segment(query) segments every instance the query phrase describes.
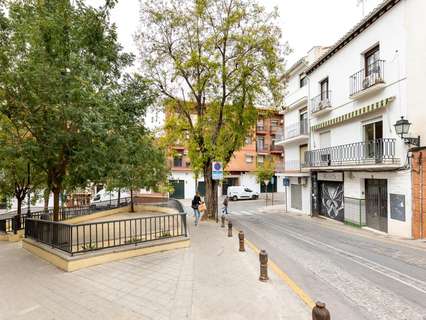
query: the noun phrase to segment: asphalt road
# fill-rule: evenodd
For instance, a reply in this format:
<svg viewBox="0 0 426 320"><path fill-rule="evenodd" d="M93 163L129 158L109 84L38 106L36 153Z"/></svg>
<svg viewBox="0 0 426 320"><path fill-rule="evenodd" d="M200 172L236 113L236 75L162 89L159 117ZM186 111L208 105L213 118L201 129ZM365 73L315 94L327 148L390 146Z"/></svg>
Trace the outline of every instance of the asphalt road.
<svg viewBox="0 0 426 320"><path fill-rule="evenodd" d="M416 248L400 241L394 241L388 237L318 218L312 218L301 215L280 213L259 213L257 209L266 206L263 200L230 202L230 216L235 227L245 232L247 238L259 248L267 250L269 257L301 287L312 299L326 302L333 319L342 320L352 320L359 319L372 320L376 319L385 320L426 320L426 249Z"/></svg>

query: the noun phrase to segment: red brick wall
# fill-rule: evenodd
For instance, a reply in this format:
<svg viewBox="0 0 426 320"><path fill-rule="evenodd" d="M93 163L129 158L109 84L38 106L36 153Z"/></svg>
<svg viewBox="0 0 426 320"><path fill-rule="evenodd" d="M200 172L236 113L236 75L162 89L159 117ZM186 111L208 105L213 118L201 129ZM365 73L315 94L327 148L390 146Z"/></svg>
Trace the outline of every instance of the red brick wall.
<svg viewBox="0 0 426 320"><path fill-rule="evenodd" d="M412 167L412 193L413 203L412 234L414 239L426 238L426 149L421 151L413 152Z"/></svg>

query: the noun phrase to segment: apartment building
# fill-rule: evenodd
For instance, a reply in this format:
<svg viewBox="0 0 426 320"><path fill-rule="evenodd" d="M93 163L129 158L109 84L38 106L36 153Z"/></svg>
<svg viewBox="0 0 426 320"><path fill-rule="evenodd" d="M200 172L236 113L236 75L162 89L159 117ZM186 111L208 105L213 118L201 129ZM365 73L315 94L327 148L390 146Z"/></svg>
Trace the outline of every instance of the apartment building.
<svg viewBox="0 0 426 320"><path fill-rule="evenodd" d="M418 219L412 215L412 193L411 148L423 144L426 138L426 128L422 86L426 81L426 28L424 17L426 10L426 0L386 0L332 46L319 58L305 69L309 95L308 111L309 133L308 150L305 154L303 168L311 172L311 212L341 221L371 228L382 232L411 238Z"/></svg>
<svg viewBox="0 0 426 320"><path fill-rule="evenodd" d="M236 151L225 169L225 177L220 186L219 194L226 194L228 186L244 186L258 192L279 192L282 185L282 177L277 176L283 171L283 147L276 144L282 131L283 125L282 117L279 113L266 110L260 110L258 119L255 127L250 134L246 137L245 144L240 150ZM187 151L184 145L176 145L172 147L174 156L169 158L169 162L171 173L169 180L175 190L170 196L181 199L191 199L197 190L204 196L205 190L205 185L203 176L196 177L193 173ZM276 167L276 174L266 188L264 183L258 183L256 177L256 169L258 164L263 163L267 157L272 157Z"/></svg>
<svg viewBox="0 0 426 320"><path fill-rule="evenodd" d="M309 51L306 56L302 58L288 69L286 76L288 82L287 89L287 94L285 98L285 108L283 112L283 118L284 124L281 139L277 144L283 146L285 158L283 172L278 174L283 180L284 178L288 181L285 193L289 210L305 213L310 213L311 198L310 181L310 174L309 170L303 167L305 151L308 151L309 134L310 130L309 125L308 100L309 92L308 81L305 72L309 65L325 52L328 48L316 46Z"/></svg>

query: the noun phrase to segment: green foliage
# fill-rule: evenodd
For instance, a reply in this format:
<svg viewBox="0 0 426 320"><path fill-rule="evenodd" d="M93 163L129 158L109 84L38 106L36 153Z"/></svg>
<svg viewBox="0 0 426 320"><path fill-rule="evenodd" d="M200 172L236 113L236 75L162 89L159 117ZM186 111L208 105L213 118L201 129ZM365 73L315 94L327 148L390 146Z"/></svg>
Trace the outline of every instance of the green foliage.
<svg viewBox="0 0 426 320"><path fill-rule="evenodd" d="M228 164L234 152L243 146L245 137L254 126L257 116L256 105L272 108L281 108L285 86L283 79L284 69L284 57L288 50L286 45L280 43L281 32L277 22L277 11L269 13L254 0L171 0L163 3L153 0L143 0L142 5L142 30L138 37L143 73L147 78L151 79L164 100L166 119L164 143L170 145L180 142L188 147L192 168L196 174L202 172L207 180L207 204L212 211L216 212L210 205L216 202L214 191L217 182L211 180L211 161L218 160Z"/></svg>
<svg viewBox="0 0 426 320"><path fill-rule="evenodd" d="M116 86L123 68L132 62L132 56L122 53L119 45L115 28L109 21L109 11L116 1L107 1L106 5L96 9L85 5L83 1L55 0L12 0L8 2L8 18L0 14L0 23L5 27L0 30L1 47L0 52L0 111L14 126L28 131L26 146L27 156L35 166L47 176L46 183L55 194L55 209L58 210L59 194L65 187L71 190L76 187L86 185L88 181L97 181L104 173L110 144L114 141L112 120L119 113L109 95Z"/></svg>
<svg viewBox="0 0 426 320"><path fill-rule="evenodd" d="M275 171L275 163L272 157L266 157L263 163L261 164L257 164L256 176L258 184L259 183L261 183L265 181L271 181L271 179L274 175Z"/></svg>

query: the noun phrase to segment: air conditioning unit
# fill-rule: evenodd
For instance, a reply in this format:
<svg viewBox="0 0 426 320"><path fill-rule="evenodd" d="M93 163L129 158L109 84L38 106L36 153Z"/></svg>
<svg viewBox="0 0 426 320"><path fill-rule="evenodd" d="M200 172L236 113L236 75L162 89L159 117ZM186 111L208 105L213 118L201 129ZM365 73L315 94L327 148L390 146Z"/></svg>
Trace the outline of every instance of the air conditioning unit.
<svg viewBox="0 0 426 320"><path fill-rule="evenodd" d="M364 89L368 88L374 85L375 84L383 82L383 80L381 77L381 76L380 72L374 71L369 76L365 77L362 83Z"/></svg>
<svg viewBox="0 0 426 320"><path fill-rule="evenodd" d="M325 162L327 165L328 166L332 165L331 164L331 155L329 154L322 154L321 157L321 162Z"/></svg>
<svg viewBox="0 0 426 320"><path fill-rule="evenodd" d="M330 104L330 100L327 98L323 98L325 99L320 100L318 105L319 107L319 109L323 109L328 107L332 104Z"/></svg>

